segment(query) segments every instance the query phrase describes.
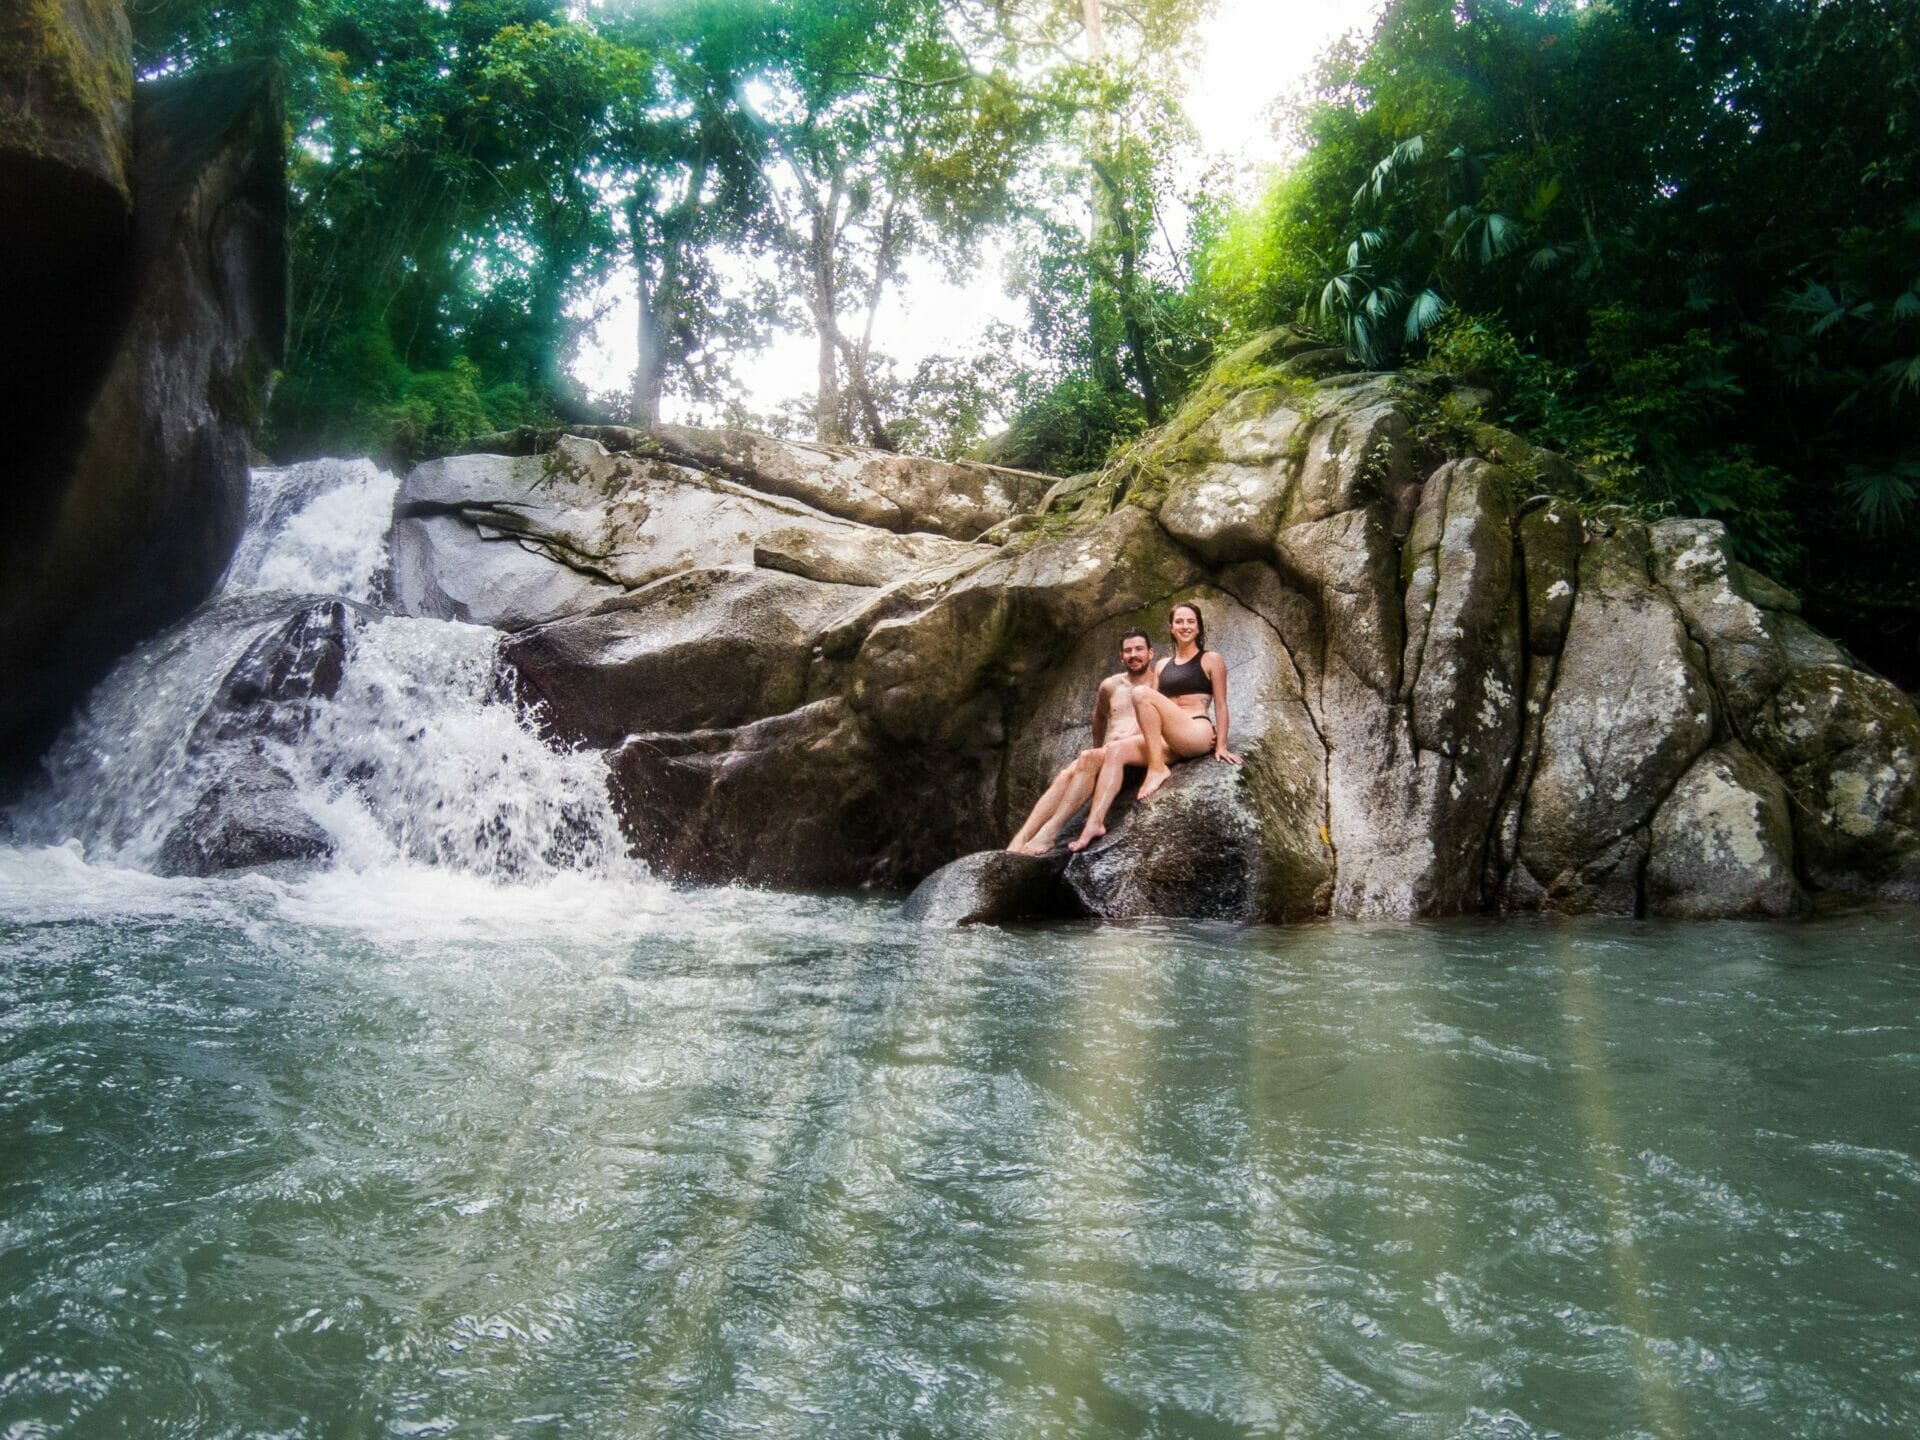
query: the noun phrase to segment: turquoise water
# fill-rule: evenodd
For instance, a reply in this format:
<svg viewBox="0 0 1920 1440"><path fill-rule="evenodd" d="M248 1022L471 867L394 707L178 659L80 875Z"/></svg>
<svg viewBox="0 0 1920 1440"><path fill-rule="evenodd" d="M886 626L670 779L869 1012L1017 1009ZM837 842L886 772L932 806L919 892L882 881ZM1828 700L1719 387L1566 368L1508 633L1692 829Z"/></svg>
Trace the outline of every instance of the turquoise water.
<svg viewBox="0 0 1920 1440"><path fill-rule="evenodd" d="M1920 923L1910 912L1850 912L1799 926L1482 923L1237 930L1185 924L928 934L901 925L893 905L566 877L513 889L423 869L185 883L83 863L73 849L0 848L0 1435L1225 1436L1764 1436L1913 1434L1920 1424Z"/></svg>

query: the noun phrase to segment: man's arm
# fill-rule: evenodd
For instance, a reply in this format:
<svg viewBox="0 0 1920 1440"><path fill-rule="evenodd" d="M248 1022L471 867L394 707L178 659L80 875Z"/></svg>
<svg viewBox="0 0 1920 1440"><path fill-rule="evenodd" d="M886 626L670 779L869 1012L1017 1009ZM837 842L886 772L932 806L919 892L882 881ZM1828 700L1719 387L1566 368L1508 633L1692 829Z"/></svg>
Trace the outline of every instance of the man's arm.
<svg viewBox="0 0 1920 1440"><path fill-rule="evenodd" d="M1110 712L1110 698L1113 681L1110 677L1099 685L1091 723L1093 743L1095 747L1104 746L1106 729Z"/></svg>

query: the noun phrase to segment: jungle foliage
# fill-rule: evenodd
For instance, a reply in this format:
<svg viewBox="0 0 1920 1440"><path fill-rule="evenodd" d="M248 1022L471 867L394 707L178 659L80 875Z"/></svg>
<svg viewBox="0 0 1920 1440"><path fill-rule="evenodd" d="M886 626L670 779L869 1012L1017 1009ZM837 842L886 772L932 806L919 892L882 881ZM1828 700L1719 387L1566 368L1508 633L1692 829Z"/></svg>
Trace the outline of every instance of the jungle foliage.
<svg viewBox="0 0 1920 1440"><path fill-rule="evenodd" d="M1065 284L1080 300L1067 328L1104 337L1097 348L1063 338L1048 357L1053 380L1090 369L1152 416L1164 361L1140 315L1152 303L1141 257L1152 231L1152 166L1169 148L1170 78L1203 0L1140 0L1105 11L1101 0L249 0L246 5L153 0L133 8L139 66L147 76L233 60L270 59L288 76L294 160L294 305L290 357L263 438L278 456L359 448L403 462L481 431L534 420L655 420L667 394L715 407L733 398L729 366L776 327L804 328L818 341L817 387L807 414L770 417L828 440L960 450L977 442L1004 405L1042 382L991 354L939 358L898 376L875 326L884 301L915 256L961 273L975 266L983 240L1025 224L1039 267L1083 272ZM585 396L568 367L606 281L620 272L639 298L640 361L627 397ZM1097 185L1104 191L1090 243L1063 214Z"/></svg>
<svg viewBox="0 0 1920 1440"><path fill-rule="evenodd" d="M1321 331L1359 366L1444 368L1485 388L1483 416L1570 454L1588 505L1721 516L1749 557L1870 604L1920 604L1903 562L1920 496L1920 12L1912 0L1388 0L1372 34L1338 44L1286 116L1301 143L1297 160L1243 207L1175 193L1190 142L1176 103L1204 0L255 0L150 0L134 9L143 74L264 55L286 69L294 127L295 307L291 353L265 436L277 455L370 448L402 461L523 420L653 419L666 397L821 438L961 454L1013 416L987 451L1002 461L1065 473L1090 467L1172 412L1221 348L1282 320ZM1027 332L903 370L887 355L882 303L916 259L967 273L990 241L1011 254ZM628 396L585 396L568 372L592 300L616 274L641 296L641 360ZM742 410L729 366L777 326L808 330L818 345L815 393L782 414Z"/></svg>
<svg viewBox="0 0 1920 1440"><path fill-rule="evenodd" d="M1622 0L1607 5L1491 0L1392 0L1372 37L1327 56L1312 94L1294 113L1306 151L1255 205L1225 220L1196 266L1196 283L1227 334L1290 319L1322 327L1366 367L1412 364L1466 373L1495 395L1487 417L1567 452L1581 469L1585 501L1723 518L1749 556L1824 586L1887 598L1907 577L1900 531L1911 527L1920 473L1920 9L1909 0Z"/></svg>

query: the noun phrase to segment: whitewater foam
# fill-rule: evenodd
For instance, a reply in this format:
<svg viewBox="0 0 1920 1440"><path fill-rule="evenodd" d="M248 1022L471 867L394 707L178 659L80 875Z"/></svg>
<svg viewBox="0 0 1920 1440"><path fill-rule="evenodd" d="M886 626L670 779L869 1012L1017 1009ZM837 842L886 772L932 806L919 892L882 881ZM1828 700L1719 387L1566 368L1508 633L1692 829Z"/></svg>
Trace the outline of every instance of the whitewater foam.
<svg viewBox="0 0 1920 1440"><path fill-rule="evenodd" d="M323 460L255 472L247 529L220 592L187 618L126 656L92 694L49 752L41 777L11 814L18 839L52 845L74 842L89 861L112 870L152 870L225 765L281 770L292 782L295 802L328 834L336 867L365 876L409 874L416 867L458 872L478 884L455 886L471 913L499 915L490 887L542 885L564 876L589 876L653 892L644 866L631 859L608 800L606 764L600 754L550 747L503 674L497 632L468 624L383 615L368 607L380 592L396 479L368 461ZM245 734L202 724L224 680L250 646L313 602L336 596L355 602L345 619L343 672L333 694L296 702L289 723L250 727L280 733ZM413 901L401 898L393 913L408 914ZM421 888L409 878L394 894Z"/></svg>

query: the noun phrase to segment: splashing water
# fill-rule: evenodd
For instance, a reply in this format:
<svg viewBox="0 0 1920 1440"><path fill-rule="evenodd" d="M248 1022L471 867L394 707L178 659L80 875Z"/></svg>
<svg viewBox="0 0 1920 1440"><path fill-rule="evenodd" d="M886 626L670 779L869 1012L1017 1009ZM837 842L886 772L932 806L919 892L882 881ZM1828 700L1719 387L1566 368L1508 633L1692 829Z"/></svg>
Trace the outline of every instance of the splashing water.
<svg viewBox="0 0 1920 1440"><path fill-rule="evenodd" d="M292 734L256 737L250 767L277 767L292 779L299 805L328 832L336 864L356 872L425 866L452 869L495 883L538 883L572 871L637 881L645 871L630 859L607 799L604 760L596 754L557 751L543 743L502 677L496 632L472 625L380 615L363 608L380 594L396 479L367 461L323 460L256 472L245 533L220 593L190 616L125 657L95 691L50 751L43 776L12 816L19 837L48 844L78 841L90 859L149 870L234 752L202 743L222 682L250 647L319 597L338 596L356 603L346 620L344 673L333 695L304 705Z"/></svg>
<svg viewBox="0 0 1920 1440"><path fill-rule="evenodd" d="M504 880L540 878L561 871L617 867L626 847L606 801L604 760L596 753L558 752L539 742L514 704L500 694L496 633L482 627L425 619L388 618L361 622L340 691L317 712L310 733L274 751L335 841L340 862L359 870L410 859Z"/></svg>
<svg viewBox="0 0 1920 1440"><path fill-rule="evenodd" d="M386 541L398 479L365 459L322 459L285 467L263 468L252 472L247 527L223 582L225 589L275 590L308 595L335 595L361 603L373 603L386 561Z"/></svg>

